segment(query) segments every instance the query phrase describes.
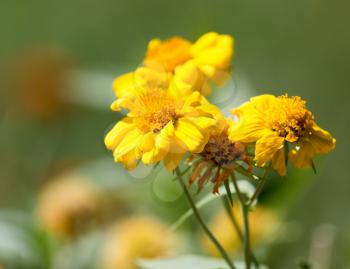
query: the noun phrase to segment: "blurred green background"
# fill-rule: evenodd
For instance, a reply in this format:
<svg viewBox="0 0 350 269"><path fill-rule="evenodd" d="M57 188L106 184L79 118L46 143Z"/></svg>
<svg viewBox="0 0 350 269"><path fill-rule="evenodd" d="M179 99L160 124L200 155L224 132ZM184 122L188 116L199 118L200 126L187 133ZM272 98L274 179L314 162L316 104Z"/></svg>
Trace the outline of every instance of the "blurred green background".
<svg viewBox="0 0 350 269"><path fill-rule="evenodd" d="M276 243L271 246L264 259L271 268L298 268L298 262L307 260L318 249L322 250L322 242L329 247L328 252L331 258L331 266L322 268L347 268L350 264L350 223L349 204L350 183L347 172L349 145L348 141L350 106L349 84L350 40L350 2L339 0L280 1L272 0L178 0L174 1L158 0L104 0L18 1L2 0L0 4L0 68L1 74L0 117L0 208L5 212L20 211L31 215L35 206L42 186L55 176L102 159L109 163L108 169L115 171L109 177L146 192L149 197L145 199L157 214L163 215L170 210L173 215L165 218L172 221L187 208L185 203L158 203L151 190L144 187L153 183L127 180L128 175L122 173L120 167L112 164L112 158L103 145L104 132L121 116L110 111L109 106L113 99L111 84L114 77L132 69L141 63L148 40L156 37L165 38L177 35L193 40L210 30L235 36L235 54L233 75L237 91L244 95L267 93L297 95L308 101L309 108L313 111L320 126L331 132L337 139L337 149L327 156L317 160L318 172L315 176L309 171L294 173L287 178L275 179L273 185L266 195L271 207L283 207L283 220L298 225L300 232L288 242ZM56 55L45 70L58 68L59 72L66 69L71 70L69 84L60 94L59 102L47 96L37 100L33 96L42 92L28 90L17 84L30 69L31 54L44 57L47 51ZM38 103L46 101L54 103L55 109L45 108L37 111L27 104L33 101ZM318 233L322 233L319 245L312 240ZM252 90L246 93L241 85L249 83ZM100 170L97 185L105 178ZM113 184L105 179L104 184Z"/></svg>

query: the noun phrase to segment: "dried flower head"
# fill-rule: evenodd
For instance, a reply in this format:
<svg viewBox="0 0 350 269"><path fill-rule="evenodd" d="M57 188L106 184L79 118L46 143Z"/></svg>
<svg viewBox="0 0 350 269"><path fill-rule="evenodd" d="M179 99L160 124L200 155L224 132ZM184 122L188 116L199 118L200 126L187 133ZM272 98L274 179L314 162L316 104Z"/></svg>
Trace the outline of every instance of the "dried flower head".
<svg viewBox="0 0 350 269"><path fill-rule="evenodd" d="M199 190L203 188L204 184L209 181L214 182L214 192L218 192L220 185L233 173L237 160L247 161L246 151L246 147L243 143L231 141L228 137L228 128L234 123L228 119L220 119L215 129L212 129L209 139L202 152L191 156L189 164L192 165L192 173L190 179L190 184L197 182Z"/></svg>

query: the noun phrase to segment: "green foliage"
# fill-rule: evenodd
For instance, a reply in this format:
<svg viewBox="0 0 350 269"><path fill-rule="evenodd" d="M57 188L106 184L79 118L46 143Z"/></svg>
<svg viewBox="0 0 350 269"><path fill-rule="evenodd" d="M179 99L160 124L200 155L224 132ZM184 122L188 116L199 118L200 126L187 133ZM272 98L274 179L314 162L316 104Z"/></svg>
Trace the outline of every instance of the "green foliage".
<svg viewBox="0 0 350 269"><path fill-rule="evenodd" d="M0 262L10 268L20 269L24 268L29 269L48 269L50 264L52 255L52 245L47 235L33 224L30 217L22 213L12 212L2 212L0 215Z"/></svg>

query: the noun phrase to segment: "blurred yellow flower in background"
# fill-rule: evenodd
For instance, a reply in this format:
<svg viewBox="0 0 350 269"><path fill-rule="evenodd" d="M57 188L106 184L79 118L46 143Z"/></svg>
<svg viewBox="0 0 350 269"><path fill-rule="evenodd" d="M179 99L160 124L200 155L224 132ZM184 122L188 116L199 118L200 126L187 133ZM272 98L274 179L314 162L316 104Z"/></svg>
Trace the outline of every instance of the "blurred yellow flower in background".
<svg viewBox="0 0 350 269"><path fill-rule="evenodd" d="M111 227L110 231L107 233L106 240L102 253L102 269L136 269L135 261L140 258L154 258L168 256L174 250L175 239L166 226L158 220L147 216L135 216L121 220Z"/></svg>
<svg viewBox="0 0 350 269"><path fill-rule="evenodd" d="M255 153L255 158L258 166L264 166L268 162L272 160L272 167L277 170L280 175L286 175L285 154L285 142L292 143L292 147L288 157L297 168L312 167L312 158L317 154L324 154L330 152L335 146L336 141L331 134L319 127L315 122L313 114L306 108L306 102L299 97L289 97L285 95L277 97L267 94L251 98L250 100L232 111L239 119L239 123L229 130L230 139L234 141L241 141L245 143L252 143L256 142Z"/></svg>
<svg viewBox="0 0 350 269"><path fill-rule="evenodd" d="M119 201L110 197L108 193L102 193L91 183L85 178L79 175L73 174L64 174L48 183L42 190L39 196L35 213L39 223L44 229L62 238L70 238L82 233L93 226L111 218L120 211L121 206Z"/></svg>
<svg viewBox="0 0 350 269"><path fill-rule="evenodd" d="M211 88L207 82L211 80L215 83L221 85L229 78L229 72L234 52L233 49L234 41L232 37L228 35L221 35L213 31L202 36L193 44L188 40L178 37L174 37L164 41L158 39L154 39L149 42L144 64L147 67L156 70L171 79L171 88L176 88L179 93L187 95L194 91L198 91L205 96L211 93ZM116 78L113 89L130 88L135 82L134 73L132 72Z"/></svg>
<svg viewBox="0 0 350 269"><path fill-rule="evenodd" d="M22 113L40 119L46 119L58 115L63 111L65 102L64 97L64 92L68 86L67 77L68 72L72 65L72 61L65 52L61 49L53 47L41 47L31 49L23 53L18 59L11 70L10 76L10 86L15 99Z"/></svg>
<svg viewBox="0 0 350 269"><path fill-rule="evenodd" d="M249 213L251 246L258 246L274 238L274 236L277 232L280 224L276 214L270 209L262 207L258 207ZM223 210L214 216L209 226L217 238L225 249L234 254L238 254L242 246L242 242L235 230L232 222L225 211ZM201 243L204 250L209 253L216 256L220 256L220 254L209 239L203 235L201 238ZM243 224L239 205L238 204L233 207L232 211L236 219L242 232Z"/></svg>
<svg viewBox="0 0 350 269"><path fill-rule="evenodd" d="M135 168L137 161L141 159L144 164L154 164L164 160L165 167L169 170L174 169L178 164L186 152L201 152L204 146L208 140L210 128L216 125L215 117L221 112L215 106L211 104L198 92L194 92L185 98L175 94L170 89L165 87L167 85L158 72L147 68L142 68L138 74L139 81L141 86L126 92L121 91L120 95L124 94L125 98L118 99L112 104L112 108L117 111L124 107L128 112L127 116L118 122L108 133L105 138L105 144L108 149L113 151L115 161L123 163L127 169L131 169Z"/></svg>

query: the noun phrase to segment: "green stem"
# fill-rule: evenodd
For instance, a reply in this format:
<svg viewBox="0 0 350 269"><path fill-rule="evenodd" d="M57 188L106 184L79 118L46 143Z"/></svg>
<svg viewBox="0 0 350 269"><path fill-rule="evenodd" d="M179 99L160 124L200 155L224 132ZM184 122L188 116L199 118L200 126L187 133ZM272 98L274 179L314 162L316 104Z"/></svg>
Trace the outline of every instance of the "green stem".
<svg viewBox="0 0 350 269"><path fill-rule="evenodd" d="M244 253L246 268L246 269L250 269L251 267L250 266L252 261L257 269L259 266L257 260L256 260L252 250L251 251L250 239L249 218L248 213L249 215L249 205L246 201L246 200L243 196L239 188L237 180L234 174L234 172L231 176L232 181L236 191L241 208L243 221L244 229L243 237Z"/></svg>
<svg viewBox="0 0 350 269"><path fill-rule="evenodd" d="M235 217L230 206L229 200L227 198L223 197L224 207L225 205L226 212L232 223L239 238L242 244L244 243L243 232L242 234L241 228L240 228L236 218ZM259 263L255 256L254 255L254 254L251 250L250 256L251 254L252 261L254 264L257 269L259 267Z"/></svg>
<svg viewBox="0 0 350 269"><path fill-rule="evenodd" d="M206 234L212 242L216 247L228 265L230 269L236 269L236 268L229 257L225 250L207 226L200 215L192 198L183 179L180 171L178 167L175 170L176 174L185 194L193 211L195 216Z"/></svg>
<svg viewBox="0 0 350 269"><path fill-rule="evenodd" d="M269 169L265 170L265 171L258 184L256 190L248 203L249 208L259 196L267 180L267 175L268 177Z"/></svg>
<svg viewBox="0 0 350 269"><path fill-rule="evenodd" d="M227 197L223 197L224 207L225 205L226 212L232 223L241 242L243 242L243 235L238 223L232 211L232 206L231 206Z"/></svg>
<svg viewBox="0 0 350 269"><path fill-rule="evenodd" d="M246 269L250 269L251 267L251 253L250 240L249 221L249 216L248 218L249 211L248 213L249 208L246 204L242 204L241 202L241 207L243 219L244 227L244 252L246 267Z"/></svg>

